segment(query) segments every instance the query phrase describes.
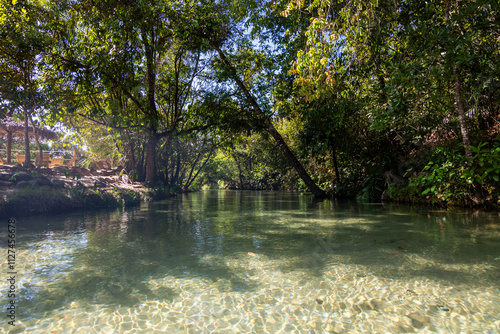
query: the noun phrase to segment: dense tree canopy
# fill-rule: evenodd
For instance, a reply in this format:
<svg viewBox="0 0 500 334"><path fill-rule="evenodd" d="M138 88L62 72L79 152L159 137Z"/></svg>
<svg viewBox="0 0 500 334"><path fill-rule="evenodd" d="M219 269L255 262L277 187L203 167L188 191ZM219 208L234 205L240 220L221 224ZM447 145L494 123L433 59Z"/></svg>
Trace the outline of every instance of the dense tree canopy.
<svg viewBox="0 0 500 334"><path fill-rule="evenodd" d="M386 188L394 199L469 204L494 203L500 176L500 168L493 158L498 147L500 76L500 41L499 4L491 1L393 1L386 0L316 1L294 0L278 1L256 0L183 1L161 0L129 1L113 0L91 1L66 1L2 0L0 16L0 89L2 110L22 114L26 122L36 114L50 124L63 123L87 149L88 160L105 158L124 165L130 176L154 186L164 186L183 191L204 186L243 189L307 189L315 195L357 196L369 200L379 199ZM474 167L475 175L466 172Z"/></svg>

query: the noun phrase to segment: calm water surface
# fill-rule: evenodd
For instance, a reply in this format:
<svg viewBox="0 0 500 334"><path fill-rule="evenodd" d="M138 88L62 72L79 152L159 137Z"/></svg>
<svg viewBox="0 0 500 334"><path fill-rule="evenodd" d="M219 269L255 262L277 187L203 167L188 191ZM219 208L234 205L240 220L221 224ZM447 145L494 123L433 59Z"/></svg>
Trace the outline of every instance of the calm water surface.
<svg viewBox="0 0 500 334"><path fill-rule="evenodd" d="M406 333L500 333L500 213L431 210L404 206L316 201L310 196L277 192L204 191L162 201L143 204L140 208L17 219L17 310L15 331L30 333ZM6 284L2 284L2 315L0 333L9 332L6 314ZM2 248L6 254L6 226L1 231ZM3 278L7 278L7 265L2 263Z"/></svg>

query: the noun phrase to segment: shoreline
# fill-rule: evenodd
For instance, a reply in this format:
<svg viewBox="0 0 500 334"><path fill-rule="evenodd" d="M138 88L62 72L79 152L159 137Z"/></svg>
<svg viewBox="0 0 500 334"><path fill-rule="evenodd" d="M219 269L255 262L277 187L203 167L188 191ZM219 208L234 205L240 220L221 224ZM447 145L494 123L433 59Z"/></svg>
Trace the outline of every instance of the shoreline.
<svg viewBox="0 0 500 334"><path fill-rule="evenodd" d="M151 189L138 182L132 182L121 168L107 171L88 170L80 167L72 168L60 168L56 169L42 168L31 170L17 166L9 166L1 165L0 170L0 216L24 216L42 214L50 214L80 210L91 210L105 208L115 208L137 206L143 201L164 198L175 195L167 189Z"/></svg>
<svg viewBox="0 0 500 334"><path fill-rule="evenodd" d="M178 195L177 193L167 187L153 188L146 187L142 183L131 181L126 172L120 167L109 170L91 170L80 167L68 168L62 165L55 168L40 168L30 169L16 166L0 165L0 216L25 216L41 214L51 214L81 210L92 210L104 208L114 208L138 206L142 201L159 200ZM429 207L438 207L443 209L468 208L454 203L431 203L423 201L409 201L393 195L381 202L422 206ZM499 206L476 206L473 208L489 211L497 211ZM340 199L335 197L329 199Z"/></svg>

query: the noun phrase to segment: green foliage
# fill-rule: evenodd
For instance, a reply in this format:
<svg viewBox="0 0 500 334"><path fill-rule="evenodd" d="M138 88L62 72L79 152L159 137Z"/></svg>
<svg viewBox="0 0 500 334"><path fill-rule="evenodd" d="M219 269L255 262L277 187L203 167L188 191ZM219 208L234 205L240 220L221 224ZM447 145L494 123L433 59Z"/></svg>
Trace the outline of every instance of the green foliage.
<svg viewBox="0 0 500 334"><path fill-rule="evenodd" d="M76 210L88 210L102 208L110 208L139 205L141 200L141 195L137 192L116 190L111 192L98 192L100 191L84 188L73 188L68 190L62 189L54 189L27 188L23 189L18 189L8 196L6 201L0 204L0 215L24 215L46 213L52 213Z"/></svg>
<svg viewBox="0 0 500 334"><path fill-rule="evenodd" d="M175 185L176 186L171 186L165 185L159 182L158 183L148 188L147 196L146 200L161 200L169 197L176 196L176 193L177 194L181 192L181 188L179 186Z"/></svg>
<svg viewBox="0 0 500 334"><path fill-rule="evenodd" d="M297 189L297 179L291 171L289 165L270 139L265 133L250 133L247 135L242 134L231 136L226 145L221 146L206 170L204 176L206 183L209 187L219 187L232 189L261 190ZM287 122L282 122L276 125L285 139L293 147L293 131ZM222 181L219 186L218 180Z"/></svg>
<svg viewBox="0 0 500 334"><path fill-rule="evenodd" d="M500 188L500 145L489 148L487 143L482 143L475 147L468 147L473 154L472 159L467 159L464 155L441 147L437 147L431 161L423 169L422 174L411 178L408 187L413 190L408 192L413 195L417 193L433 204L444 204L473 206L478 205L496 205L499 199L497 193Z"/></svg>
<svg viewBox="0 0 500 334"><path fill-rule="evenodd" d="M64 211L72 208L73 204L64 192L56 190L38 189L25 189L17 189L14 193L10 194L7 201L2 203L0 209L0 213L5 214L34 214L61 211Z"/></svg>
<svg viewBox="0 0 500 334"><path fill-rule="evenodd" d="M121 204L126 207L139 205L142 200L141 195L140 193L128 190L121 189L117 188L113 188L110 192L110 194L115 199L113 200L107 199L110 201L116 201L117 203Z"/></svg>
<svg viewBox="0 0 500 334"><path fill-rule="evenodd" d="M379 202L381 198L383 191L385 187L385 180L378 175L370 175L362 182L361 189L356 196L356 199L363 201L372 202Z"/></svg>
<svg viewBox="0 0 500 334"><path fill-rule="evenodd" d="M463 178L470 184L475 183L481 186L488 194L492 194L495 190L494 186L500 185L500 146L493 148L487 148L488 143L483 143L476 147L468 147L473 155L471 160L468 163L468 168L464 172Z"/></svg>
<svg viewBox="0 0 500 334"><path fill-rule="evenodd" d="M142 200L140 193L135 192L131 191L125 191L120 194L120 197L123 201L124 206L128 207L129 206L135 206L140 205L140 204Z"/></svg>
<svg viewBox="0 0 500 334"><path fill-rule="evenodd" d="M348 176L343 178L340 183L336 183L331 189L331 195L336 198L351 199L355 199L360 192L362 188L361 187L361 183L356 176Z"/></svg>
<svg viewBox="0 0 500 334"><path fill-rule="evenodd" d="M100 193L98 189L93 190L85 188L75 188L70 190L68 194L70 199L74 206L79 208L86 209L93 209L111 207L118 207L122 204L110 193L106 192Z"/></svg>
<svg viewBox="0 0 500 334"><path fill-rule="evenodd" d="M423 204L427 204L426 199L424 198L416 187L411 187L406 184L393 183L388 186L387 193L388 197L391 201L405 203Z"/></svg>
<svg viewBox="0 0 500 334"><path fill-rule="evenodd" d="M194 188L222 186L243 189L306 189L264 130L265 126L246 95L233 88L236 74L268 118L316 182L336 195L376 201L386 184L381 176L390 171L401 177L408 168L421 169L413 154L426 148L458 142L470 130L471 143L496 142L499 130L500 72L499 6L487 0L449 2L429 1L424 7L420 1L365 0L341 1L258 1L254 0L190 1L153 0L139 1L37 1L19 0L0 2L0 115L11 110L16 116L35 115L52 124L62 122L69 131L56 148L74 145L87 148L86 157L79 162L86 166L97 159L108 159L114 166L123 165L132 179L153 183L151 196L157 198ZM450 149L437 148L424 171L411 179L409 185L391 185L390 196L408 200L472 205L494 202L498 184L498 150L482 144L470 148L471 158ZM137 201L133 195L116 194L117 202L100 192L81 189L70 195L93 207ZM464 101L462 117L458 113L458 101Z"/></svg>
<svg viewBox="0 0 500 334"><path fill-rule="evenodd" d="M429 2L425 7L418 1L374 1L359 0L344 2L293 0L281 14L287 19L295 19L296 25L280 23L275 24L286 29L289 36L305 36L288 71L293 80L293 91L281 93L277 104L288 115L295 113L302 118L304 125L300 130L304 146L301 152L315 163L310 163L317 179L333 168L328 159L335 155L326 148L336 147L340 174L345 178L356 180L348 184L351 190L361 187L361 198L378 197L381 187L378 182L371 182L383 171L398 171L401 177L413 152L423 150L424 144L432 146L447 140L455 140L456 134L468 135L470 129L475 143L494 139L498 131L493 124L498 123L498 71L500 67L489 62L494 59L499 63L498 22L494 20L500 8L488 1L478 0L469 4L449 2L447 7L440 2ZM474 191L467 193L469 202L482 202L491 190L480 177L469 175L460 180L476 179ZM441 176L454 169L455 156L451 155L439 163L440 170L436 169L433 182L445 182L446 178ZM391 191L413 200L422 196L409 188L393 185ZM457 109L459 100L466 101L462 120ZM345 193L344 188L341 183L332 185L333 193ZM428 195L443 185L436 183L429 187ZM300 25L300 18L308 18L309 23ZM449 193L443 192L441 197L453 197ZM366 185L358 185L363 179ZM285 41L284 46L292 50Z"/></svg>

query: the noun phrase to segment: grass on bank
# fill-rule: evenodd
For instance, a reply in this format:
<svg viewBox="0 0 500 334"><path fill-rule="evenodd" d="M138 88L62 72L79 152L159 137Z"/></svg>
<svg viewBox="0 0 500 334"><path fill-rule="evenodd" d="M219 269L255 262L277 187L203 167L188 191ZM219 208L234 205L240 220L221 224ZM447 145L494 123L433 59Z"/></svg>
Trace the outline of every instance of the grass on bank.
<svg viewBox="0 0 500 334"><path fill-rule="evenodd" d="M124 206L130 206L139 205L142 199L140 193L128 190L116 189L109 191L101 191L97 189L86 188L74 189L29 188L18 189L8 195L0 204L0 215L25 215L45 213L54 213L85 209L112 208L116 208Z"/></svg>

